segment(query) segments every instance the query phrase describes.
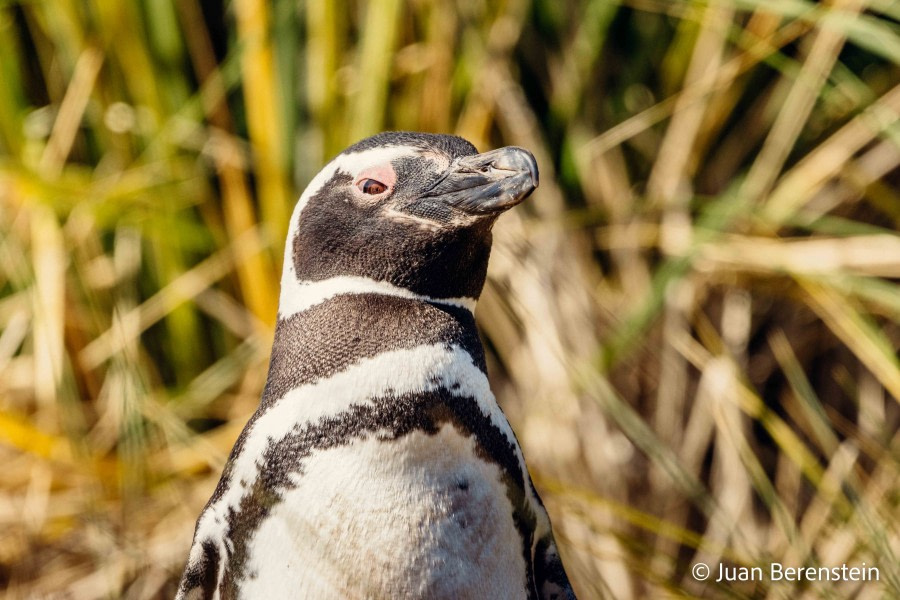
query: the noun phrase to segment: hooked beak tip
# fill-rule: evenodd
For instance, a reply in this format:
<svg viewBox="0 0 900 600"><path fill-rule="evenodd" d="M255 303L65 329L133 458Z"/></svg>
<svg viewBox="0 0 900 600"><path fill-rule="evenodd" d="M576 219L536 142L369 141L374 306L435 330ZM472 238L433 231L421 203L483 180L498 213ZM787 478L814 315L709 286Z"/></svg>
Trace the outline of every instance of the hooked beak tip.
<svg viewBox="0 0 900 600"><path fill-rule="evenodd" d="M456 161L451 171L430 192L436 196L442 196L448 203L468 212L478 214L496 214L517 205L530 195L539 186L539 173L537 163L532 153L522 148L511 146L461 158Z"/></svg>

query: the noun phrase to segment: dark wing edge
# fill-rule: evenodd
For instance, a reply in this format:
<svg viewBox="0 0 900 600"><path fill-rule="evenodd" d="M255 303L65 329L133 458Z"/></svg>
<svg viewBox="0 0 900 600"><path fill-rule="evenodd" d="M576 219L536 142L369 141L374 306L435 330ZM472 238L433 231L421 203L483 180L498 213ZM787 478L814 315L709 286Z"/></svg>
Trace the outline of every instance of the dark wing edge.
<svg viewBox="0 0 900 600"><path fill-rule="evenodd" d="M218 547L212 540L205 540L201 542L195 542L191 549L190 556L179 584L178 590L175 600L212 600L218 584L221 559Z"/></svg>
<svg viewBox="0 0 900 600"><path fill-rule="evenodd" d="M552 533L548 532L538 540L535 548L534 559L534 579L538 597L544 600L577 600L561 561Z"/></svg>

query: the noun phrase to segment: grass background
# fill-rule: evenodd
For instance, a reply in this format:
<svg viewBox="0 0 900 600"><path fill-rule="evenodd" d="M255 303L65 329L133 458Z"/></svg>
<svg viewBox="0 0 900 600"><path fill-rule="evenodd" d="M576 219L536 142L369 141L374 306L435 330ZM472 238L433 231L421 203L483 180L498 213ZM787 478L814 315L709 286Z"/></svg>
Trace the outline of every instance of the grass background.
<svg viewBox="0 0 900 600"><path fill-rule="evenodd" d="M6 598L161 598L173 595L196 518L216 482L233 441L257 403L266 373L287 219L295 198L323 163L354 140L388 128L463 134L483 150L513 143L534 151L543 183L534 197L499 221L488 283L477 312L487 348L492 383L518 435L549 510L573 585L583 598L900 598L900 235L900 4L887 0L503 0L373 0L369 2L140 0L4 0L0 2L0 527L0 585ZM697 561L735 566L875 564L882 578L876 583L696 583L689 570Z"/></svg>

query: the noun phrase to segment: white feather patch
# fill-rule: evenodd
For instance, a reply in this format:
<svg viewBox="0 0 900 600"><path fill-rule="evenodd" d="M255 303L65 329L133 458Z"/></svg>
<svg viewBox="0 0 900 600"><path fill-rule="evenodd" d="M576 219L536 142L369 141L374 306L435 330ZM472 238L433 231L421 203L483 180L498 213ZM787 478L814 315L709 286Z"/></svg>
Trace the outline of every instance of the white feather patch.
<svg viewBox="0 0 900 600"><path fill-rule="evenodd" d="M195 537L197 543L206 539L222 540L225 516L229 509L237 509L246 490L258 477L260 466L257 461L263 457L267 448L283 439L298 426L317 421L323 417L339 415L355 404L364 404L368 399L386 395L389 391L401 395L443 388L458 396L474 398L482 411L516 448L522 474L528 472L512 431L492 393L486 376L474 363L468 352L457 346L435 344L386 352L358 362L328 378L290 390L255 421L247 433L241 453L234 458L227 491L200 516Z"/></svg>
<svg viewBox="0 0 900 600"><path fill-rule="evenodd" d="M344 446L319 451L304 462L303 475L274 508L250 542L248 569L240 591L247 598L526 598L526 568L522 553L522 543L512 518L513 508L507 496L500 468L477 457L474 437L462 435L447 423L435 436L417 432L386 442L373 433Z"/></svg>
<svg viewBox="0 0 900 600"><path fill-rule="evenodd" d="M466 297L438 299L418 294L386 282L358 276L338 276L315 282L299 281L289 273L286 266L282 284L281 297L279 303L279 319L286 319L307 309L340 294L354 294L375 293L462 307L473 313L477 302L474 298ZM289 270L293 271L292 264Z"/></svg>

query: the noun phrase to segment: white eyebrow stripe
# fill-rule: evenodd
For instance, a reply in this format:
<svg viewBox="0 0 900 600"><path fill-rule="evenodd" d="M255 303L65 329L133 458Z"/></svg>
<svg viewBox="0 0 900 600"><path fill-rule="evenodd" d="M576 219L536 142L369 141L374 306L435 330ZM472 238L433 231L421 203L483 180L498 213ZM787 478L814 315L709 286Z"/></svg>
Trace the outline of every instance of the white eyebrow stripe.
<svg viewBox="0 0 900 600"><path fill-rule="evenodd" d="M375 148L358 152L340 154L328 164L312 179L299 199L292 215L290 229L291 234L295 231L300 215L312 196L319 192L322 188L334 175L338 171L344 172L354 177L364 169L392 161L402 156L417 156L422 153L422 149L412 146L390 146L386 147Z"/></svg>
<svg viewBox="0 0 900 600"><path fill-rule="evenodd" d="M338 276L318 281L298 281L295 275L292 261L284 270L279 307L279 319L286 319L340 294L381 294L460 307L473 312L477 303L476 299L469 297L445 298L435 298L415 293L407 289L386 282L358 276Z"/></svg>
<svg viewBox="0 0 900 600"><path fill-rule="evenodd" d="M421 153L421 149L410 146L390 146L351 153L343 153L337 156L316 175L309 183L297 202L291 216L287 238L284 251L284 263L282 281L282 300L284 296L285 285L289 275L291 280L296 282L292 257L293 249L292 242L299 228L299 221L301 214L311 198L320 191L331 179L338 170L349 173L352 177L366 168L379 164L392 161L400 156L413 156Z"/></svg>

